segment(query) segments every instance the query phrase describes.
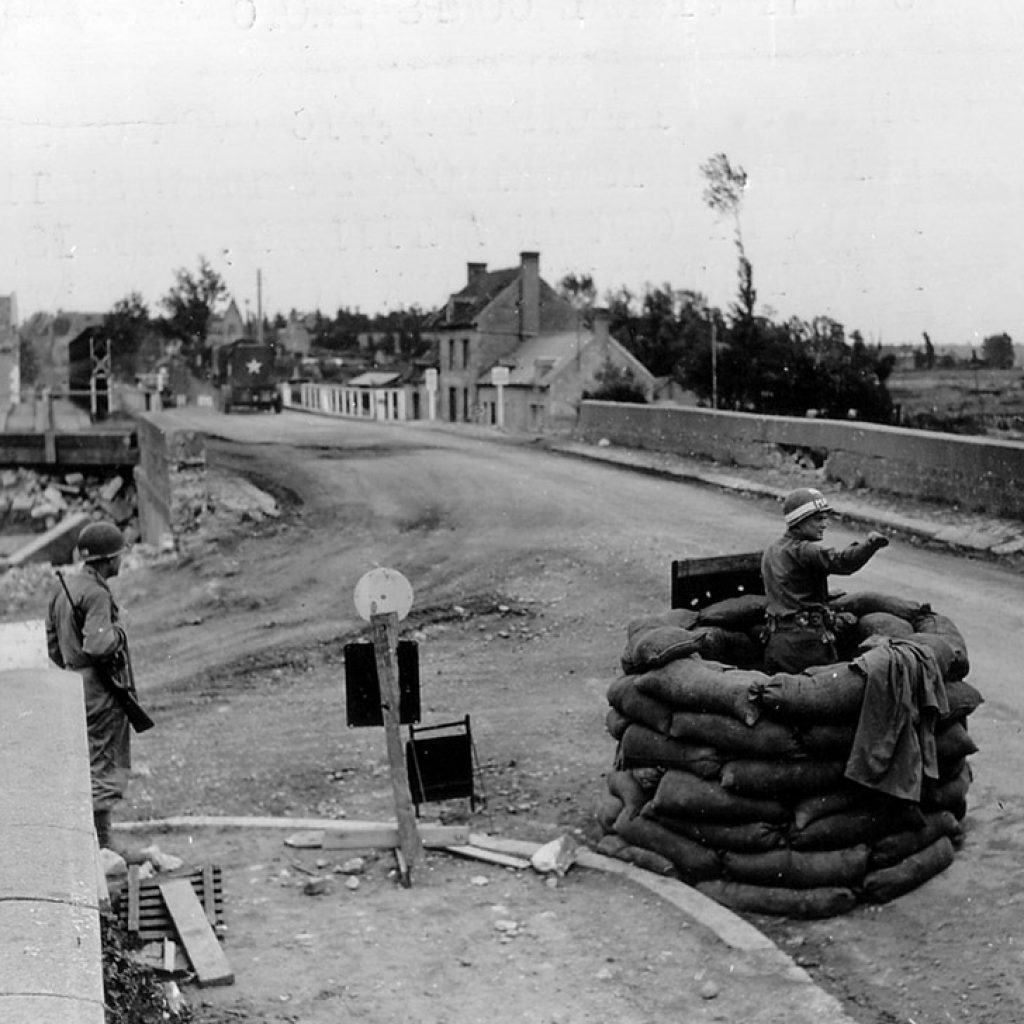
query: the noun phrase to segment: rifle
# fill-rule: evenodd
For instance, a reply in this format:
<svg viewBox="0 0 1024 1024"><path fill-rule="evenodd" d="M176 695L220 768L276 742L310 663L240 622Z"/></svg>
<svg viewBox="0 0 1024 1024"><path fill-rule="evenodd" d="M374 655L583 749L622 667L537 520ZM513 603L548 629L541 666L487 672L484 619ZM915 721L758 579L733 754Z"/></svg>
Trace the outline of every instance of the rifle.
<svg viewBox="0 0 1024 1024"><path fill-rule="evenodd" d="M135 697L134 676L126 638L124 638L124 649L115 654L114 658L119 659L128 681L128 686L119 685L114 679L112 673L100 668L97 674L101 682L118 703L133 729L138 733L145 732L156 724ZM80 608L75 604L62 574L58 571L56 574L68 599L80 642L84 639L84 622L81 617Z"/></svg>

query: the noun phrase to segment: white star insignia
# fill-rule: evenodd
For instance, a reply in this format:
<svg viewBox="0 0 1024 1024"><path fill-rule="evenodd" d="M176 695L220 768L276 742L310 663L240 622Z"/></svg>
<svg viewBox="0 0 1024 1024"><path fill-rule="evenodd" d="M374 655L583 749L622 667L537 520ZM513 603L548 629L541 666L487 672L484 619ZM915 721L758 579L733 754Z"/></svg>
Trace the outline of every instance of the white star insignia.
<svg viewBox="0 0 1024 1024"><path fill-rule="evenodd" d="M253 375L257 374L260 372L262 365L261 361L252 358L246 365L248 372Z"/></svg>

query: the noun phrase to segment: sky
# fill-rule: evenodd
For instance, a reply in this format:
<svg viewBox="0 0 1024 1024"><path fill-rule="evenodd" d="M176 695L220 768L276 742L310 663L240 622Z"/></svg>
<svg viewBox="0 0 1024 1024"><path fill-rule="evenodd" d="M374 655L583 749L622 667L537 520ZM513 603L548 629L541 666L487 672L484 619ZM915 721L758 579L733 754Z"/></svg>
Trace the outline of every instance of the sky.
<svg viewBox="0 0 1024 1024"><path fill-rule="evenodd" d="M206 257L243 311L269 313L438 307L465 283L467 261L514 267L522 251L539 251L542 277L554 286L567 273L591 273L601 296L623 286L640 295L647 284L693 289L724 309L736 294L735 224L704 205L701 165L719 151L749 174L738 217L762 312L775 318L830 316L872 342L965 345L1004 331L1024 345L1024 70L1024 5L1016 0L381 0L0 0L0 294L15 293L20 317L60 310L101 312L136 291L156 315L180 268L194 273Z"/></svg>

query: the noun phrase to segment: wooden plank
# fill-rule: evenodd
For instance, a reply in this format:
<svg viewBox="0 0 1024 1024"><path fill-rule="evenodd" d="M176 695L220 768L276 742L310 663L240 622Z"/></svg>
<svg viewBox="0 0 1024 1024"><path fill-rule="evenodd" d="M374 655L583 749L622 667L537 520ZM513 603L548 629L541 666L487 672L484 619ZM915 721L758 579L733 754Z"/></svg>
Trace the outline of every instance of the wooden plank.
<svg viewBox="0 0 1024 1024"><path fill-rule="evenodd" d="M342 850L380 848L395 848L401 845L399 841L399 828L395 825L381 825L373 829L362 828L350 830L344 828L325 830L322 836L321 845L324 850ZM447 826L428 824L422 824L418 830L423 847L442 848L469 843L470 826Z"/></svg>
<svg viewBox="0 0 1024 1024"><path fill-rule="evenodd" d="M128 900L127 931L136 933L140 931L140 901L139 878L139 865L135 864L128 867Z"/></svg>
<svg viewBox="0 0 1024 1024"><path fill-rule="evenodd" d="M396 652L399 618L394 611L383 614L372 614L370 620L381 699L385 736L400 845L407 869L401 877L403 885L410 885L411 871L423 860L423 845L419 835L406 773L404 754L400 733L400 702L399 675Z"/></svg>
<svg viewBox="0 0 1024 1024"><path fill-rule="evenodd" d="M205 912L188 878L177 878L160 882L159 887L181 943L196 973L197 981L200 986L233 984L234 976L218 940L206 917Z"/></svg>
<svg viewBox="0 0 1024 1024"><path fill-rule="evenodd" d="M493 851L481 849L470 845L456 845L445 848L450 852L463 857L517 869L527 869L531 867L530 860Z"/></svg>

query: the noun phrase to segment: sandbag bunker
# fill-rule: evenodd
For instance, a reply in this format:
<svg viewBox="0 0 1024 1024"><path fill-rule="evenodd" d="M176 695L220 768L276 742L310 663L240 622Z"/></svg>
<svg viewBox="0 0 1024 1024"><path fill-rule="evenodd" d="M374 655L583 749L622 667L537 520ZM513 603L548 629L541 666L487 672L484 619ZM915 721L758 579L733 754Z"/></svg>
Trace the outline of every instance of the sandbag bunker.
<svg viewBox="0 0 1024 1024"><path fill-rule="evenodd" d="M687 882L724 905L740 911L810 918L840 915L860 903L884 903L916 887L948 867L959 844L972 772L967 758L978 750L967 730L967 719L984 698L966 679L970 666L963 638L951 620L925 605L876 592L848 594L833 601L841 661L797 674L761 672L766 598L755 593L724 599L699 610L683 608L629 622L621 676L608 689L607 729L617 742L614 765L607 778L609 794L598 813L604 832L598 851Z"/></svg>

